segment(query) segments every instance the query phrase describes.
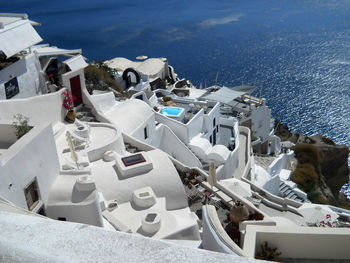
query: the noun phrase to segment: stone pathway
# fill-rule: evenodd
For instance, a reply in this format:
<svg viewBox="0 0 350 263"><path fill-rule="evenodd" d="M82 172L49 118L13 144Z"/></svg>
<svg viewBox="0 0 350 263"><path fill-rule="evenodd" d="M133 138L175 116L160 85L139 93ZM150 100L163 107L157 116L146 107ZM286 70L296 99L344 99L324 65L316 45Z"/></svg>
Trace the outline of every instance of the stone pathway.
<svg viewBox="0 0 350 263"><path fill-rule="evenodd" d="M96 118L91 111L92 110L84 105L83 105L76 110L77 114L77 116L76 116L80 121L89 122L99 122Z"/></svg>

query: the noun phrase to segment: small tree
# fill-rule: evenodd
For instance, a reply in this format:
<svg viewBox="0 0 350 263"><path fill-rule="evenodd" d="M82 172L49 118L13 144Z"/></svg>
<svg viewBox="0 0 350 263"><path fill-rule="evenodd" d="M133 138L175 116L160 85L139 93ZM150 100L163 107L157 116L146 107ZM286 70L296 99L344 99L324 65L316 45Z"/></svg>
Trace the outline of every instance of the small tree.
<svg viewBox="0 0 350 263"><path fill-rule="evenodd" d="M24 116L21 114L17 114L13 116L15 120L12 124L12 126L15 130L15 134L17 138L18 139L19 139L32 129L33 127L28 125L29 118Z"/></svg>

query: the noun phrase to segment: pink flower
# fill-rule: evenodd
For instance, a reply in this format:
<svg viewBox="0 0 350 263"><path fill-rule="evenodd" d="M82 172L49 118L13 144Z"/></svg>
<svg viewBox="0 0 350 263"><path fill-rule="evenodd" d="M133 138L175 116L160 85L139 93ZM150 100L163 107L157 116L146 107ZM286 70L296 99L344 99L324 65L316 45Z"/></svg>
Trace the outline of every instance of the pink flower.
<svg viewBox="0 0 350 263"><path fill-rule="evenodd" d="M64 98L63 97L63 102L62 104L65 109L69 110L73 108L74 106L73 100L71 92L67 89L66 88L62 94Z"/></svg>

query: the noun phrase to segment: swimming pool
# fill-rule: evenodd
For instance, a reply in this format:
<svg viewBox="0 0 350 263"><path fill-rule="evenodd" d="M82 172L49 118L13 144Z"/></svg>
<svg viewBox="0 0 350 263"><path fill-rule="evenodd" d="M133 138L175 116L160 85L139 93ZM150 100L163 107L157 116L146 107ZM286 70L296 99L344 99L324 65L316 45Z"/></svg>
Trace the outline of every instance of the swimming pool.
<svg viewBox="0 0 350 263"><path fill-rule="evenodd" d="M176 107L166 107L162 109L162 114L169 117L173 117L177 118L182 116L184 113L184 108Z"/></svg>

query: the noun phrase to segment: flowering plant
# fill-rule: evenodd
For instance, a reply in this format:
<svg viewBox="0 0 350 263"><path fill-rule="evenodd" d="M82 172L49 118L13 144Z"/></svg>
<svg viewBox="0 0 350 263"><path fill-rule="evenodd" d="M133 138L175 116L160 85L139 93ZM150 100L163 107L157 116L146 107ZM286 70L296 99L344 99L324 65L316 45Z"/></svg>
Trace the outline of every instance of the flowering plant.
<svg viewBox="0 0 350 263"><path fill-rule="evenodd" d="M66 88L62 94L64 98L62 103L63 107L67 110L72 110L74 106L73 102L73 98L71 92L67 89Z"/></svg>
<svg viewBox="0 0 350 263"><path fill-rule="evenodd" d="M332 220L330 214L327 214L326 216L326 220L323 220L318 223L315 224L319 227L335 227L337 226L337 222L336 220Z"/></svg>

